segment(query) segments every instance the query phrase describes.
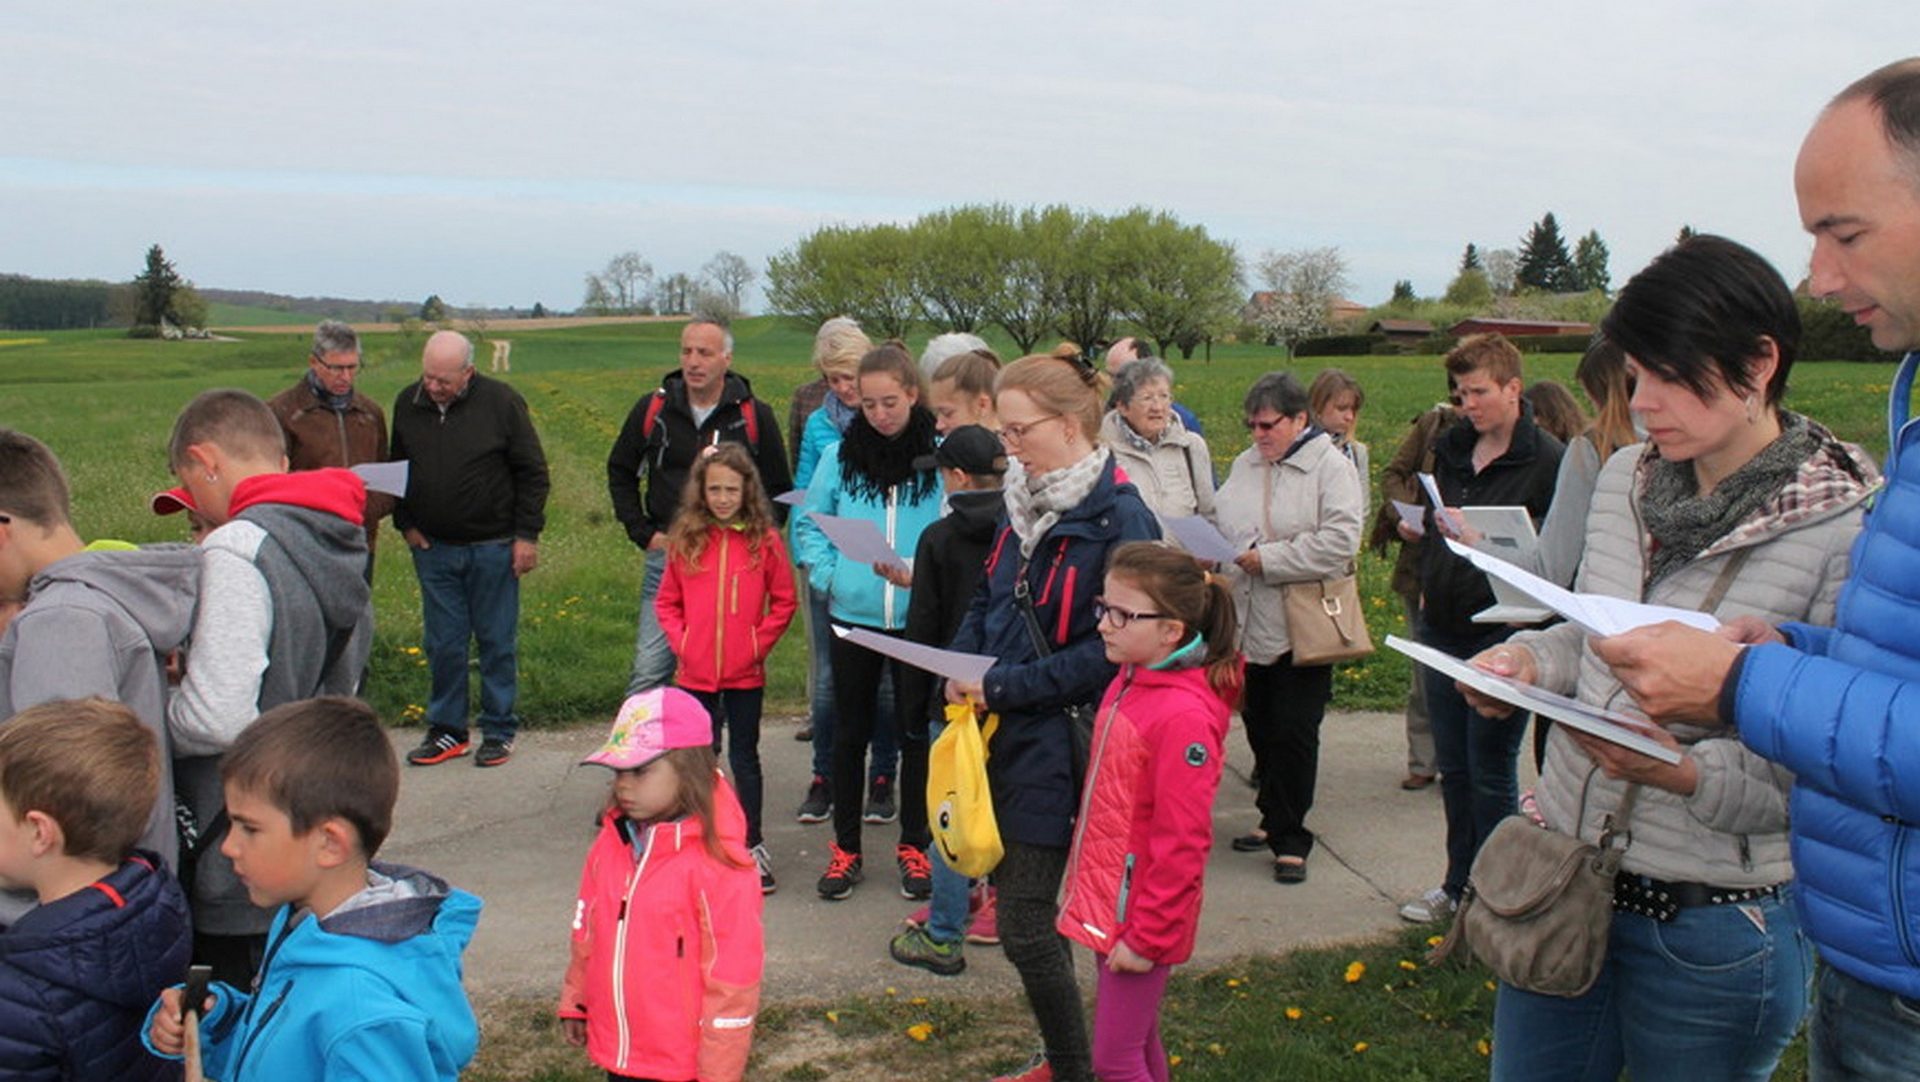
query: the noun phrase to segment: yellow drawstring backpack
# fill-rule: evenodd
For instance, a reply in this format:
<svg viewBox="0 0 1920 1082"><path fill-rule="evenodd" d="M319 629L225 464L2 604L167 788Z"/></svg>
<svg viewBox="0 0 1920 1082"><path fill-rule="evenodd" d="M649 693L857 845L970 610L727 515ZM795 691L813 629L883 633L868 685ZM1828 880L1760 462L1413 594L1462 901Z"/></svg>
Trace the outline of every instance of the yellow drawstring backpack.
<svg viewBox="0 0 1920 1082"><path fill-rule="evenodd" d="M985 876L998 864L1004 853L995 817L986 770L987 744L999 724L998 714L988 714L983 721L977 719L971 703L946 706L946 727L929 751L927 806L933 842L947 866L967 877Z"/></svg>

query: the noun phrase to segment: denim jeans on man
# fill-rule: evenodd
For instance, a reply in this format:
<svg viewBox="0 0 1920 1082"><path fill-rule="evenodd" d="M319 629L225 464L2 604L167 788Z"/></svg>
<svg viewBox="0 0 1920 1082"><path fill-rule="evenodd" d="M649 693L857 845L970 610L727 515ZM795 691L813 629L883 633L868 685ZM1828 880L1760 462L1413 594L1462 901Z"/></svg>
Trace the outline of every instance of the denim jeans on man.
<svg viewBox="0 0 1920 1082"><path fill-rule="evenodd" d="M645 555L637 624L635 652L626 696L632 695L665 685L671 681L677 667L677 662L657 615L656 602L667 559L666 550L647 549Z"/></svg>
<svg viewBox="0 0 1920 1082"><path fill-rule="evenodd" d="M1865 983L1823 963L1820 967L1808 1043L1811 1082L1877 1082L1883 1080L1920 1078L1920 1001Z"/></svg>
<svg viewBox="0 0 1920 1082"><path fill-rule="evenodd" d="M1615 913L1605 966L1593 989L1574 999L1534 994L1502 984L1495 1004L1492 1082L1613 1082L1624 1068L1636 1082L1728 1082L1769 1079L1807 1010L1813 950L1801 927L1789 890L1748 903L1686 907L1668 924L1633 913Z"/></svg>
<svg viewBox="0 0 1920 1082"><path fill-rule="evenodd" d="M422 595L424 648L431 678L431 691L425 717L430 727L466 736L469 728L468 642L477 643L480 674L479 726L485 736L509 741L517 730L517 626L520 584L512 569L511 542L507 540L460 544L430 539L430 548L410 549Z"/></svg>
<svg viewBox="0 0 1920 1082"><path fill-rule="evenodd" d="M1465 888L1474 855L1501 819L1517 811L1517 755L1531 715L1520 710L1502 719L1487 719L1469 707L1452 678L1431 669L1424 669L1428 708L1445 814L1448 864L1443 884L1448 895L1457 900ZM1460 658L1469 658L1509 637L1515 628L1501 624L1479 634L1457 637L1422 626L1418 641Z"/></svg>

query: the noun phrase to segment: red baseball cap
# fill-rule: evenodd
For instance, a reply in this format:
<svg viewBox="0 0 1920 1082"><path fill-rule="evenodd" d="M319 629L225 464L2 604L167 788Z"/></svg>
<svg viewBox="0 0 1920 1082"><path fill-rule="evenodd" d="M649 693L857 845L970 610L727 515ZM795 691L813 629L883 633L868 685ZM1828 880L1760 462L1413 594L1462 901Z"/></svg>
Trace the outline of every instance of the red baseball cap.
<svg viewBox="0 0 1920 1082"><path fill-rule="evenodd" d="M155 515L169 515L183 511L199 511L197 505L185 487L176 487L152 495L150 499L150 508Z"/></svg>

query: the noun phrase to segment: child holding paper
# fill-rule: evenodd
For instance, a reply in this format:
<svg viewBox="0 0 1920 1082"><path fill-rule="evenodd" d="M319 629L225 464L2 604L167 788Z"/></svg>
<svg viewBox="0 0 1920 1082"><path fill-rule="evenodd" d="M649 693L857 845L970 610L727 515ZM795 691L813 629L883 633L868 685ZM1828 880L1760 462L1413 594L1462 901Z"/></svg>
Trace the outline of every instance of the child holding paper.
<svg viewBox="0 0 1920 1082"><path fill-rule="evenodd" d="M676 684L699 700L712 718L714 751L719 753L724 729L734 783L746 816L746 841L756 863L763 893L772 893L776 885L762 837L763 778L758 750L765 680L765 660L789 624L796 609L795 589L786 553L754 461L742 445L725 442L697 458L668 533L668 558L656 604L660 623L677 660Z"/></svg>
<svg viewBox="0 0 1920 1082"><path fill-rule="evenodd" d="M863 356L858 373L861 412L849 423L842 441L823 450L794 532L800 562L809 568L810 588L826 594L833 622L899 636L905 627L911 576L889 565L855 563L844 559L810 516L817 513L872 521L897 555L912 554L922 531L939 517L941 489L936 469L918 467L915 460L934 451L936 422L925 404L922 372L902 344L891 341ZM834 842L817 890L827 900L846 899L863 876L861 802L865 749L876 725L899 731L898 717L881 715L876 694L882 672L890 666L900 687L899 667L880 655L836 636L829 647L837 707L832 765ZM908 793L900 808L901 833L896 852L903 896L923 900L931 890L924 794Z"/></svg>

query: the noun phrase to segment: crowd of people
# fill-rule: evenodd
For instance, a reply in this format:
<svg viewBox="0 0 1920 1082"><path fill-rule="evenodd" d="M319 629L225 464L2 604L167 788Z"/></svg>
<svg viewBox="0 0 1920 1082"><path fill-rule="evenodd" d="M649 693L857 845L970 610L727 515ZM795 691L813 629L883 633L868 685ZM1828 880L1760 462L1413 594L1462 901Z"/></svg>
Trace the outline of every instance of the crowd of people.
<svg viewBox="0 0 1920 1082"><path fill-rule="evenodd" d="M1473 902L1479 858L1511 816L1618 853L1599 975L1573 996L1501 972L1490 1067L1494 1079L1766 1079L1807 1018L1816 1081L1920 1074L1919 858L1909 851L1920 803L1913 745L1915 480L1907 400L1920 358L1920 59L1871 73L1829 104L1804 142L1794 181L1814 250L1810 283L1906 358L1892 386L1886 468L1783 402L1802 333L1791 289L1762 256L1722 236L1684 239L1626 282L1575 374L1593 414L1561 385L1525 382L1520 350L1499 334L1466 337L1444 357L1445 400L1411 420L1372 496L1368 448L1353 437L1367 394L1348 372L1261 375L1239 405L1248 440L1219 479L1201 422L1176 401L1173 369L1134 338L1107 347L1105 371L1074 344L1005 363L977 337L941 334L918 356L838 318L818 328L815 382L796 393L785 426L733 366L731 333L701 318L682 329L679 367L634 403L607 458L609 499L644 568L628 693L592 762L613 772L584 866L558 1011L564 1034L613 1079L735 1079L746 1071L764 961L762 898L778 889L759 751L767 656L798 614L807 630L813 768L795 818L832 827L817 897L844 900L867 878L864 827L893 823L899 893L925 903L887 943L895 961L948 976L965 971L965 946L999 944L1021 980L1042 1049L1013 1081L1167 1079L1158 1021L1168 975L1193 953L1230 717L1238 711L1253 758L1259 819L1229 847L1266 856L1281 885L1309 878L1321 723L1334 683L1292 589L1350 578L1367 527L1420 642L1512 680L1648 718L1658 756L1535 717L1431 669L1416 669L1406 708L1407 789L1440 788L1447 862L1442 882L1400 909L1410 922L1440 921ZM200 393L176 417L156 513L186 512L193 542L139 547L79 537L58 458L29 434L0 430L0 1001L0 1077L179 1078L179 1061L220 1078L455 1078L479 1042L458 969L481 902L431 874L374 859L392 824L401 759L364 702L376 522L390 513L418 576L431 695L413 765L508 763L516 736L518 581L537 567L549 471L526 403L508 383L477 373L463 335L435 333L389 416L354 388L361 352L351 327L318 328L305 375L271 402L234 389ZM1455 547L1488 545L1464 507L1521 511L1541 534L1526 569L1583 592L1711 614L1717 633L1667 621L1606 638L1553 619L1496 619L1489 578ZM981 726L1001 857L972 880L930 843L928 748L953 726ZM995 658L979 679L941 678L865 644L894 640ZM1202 560L1171 539L1184 519L1210 525L1239 555ZM1090 1027L1071 955L1076 943L1098 961ZM405 481L371 488L359 465L405 462ZM1522 795L1517 762L1531 725L1539 784ZM470 739L469 659L478 651L480 743ZM849 557L862 533L883 548Z"/></svg>

